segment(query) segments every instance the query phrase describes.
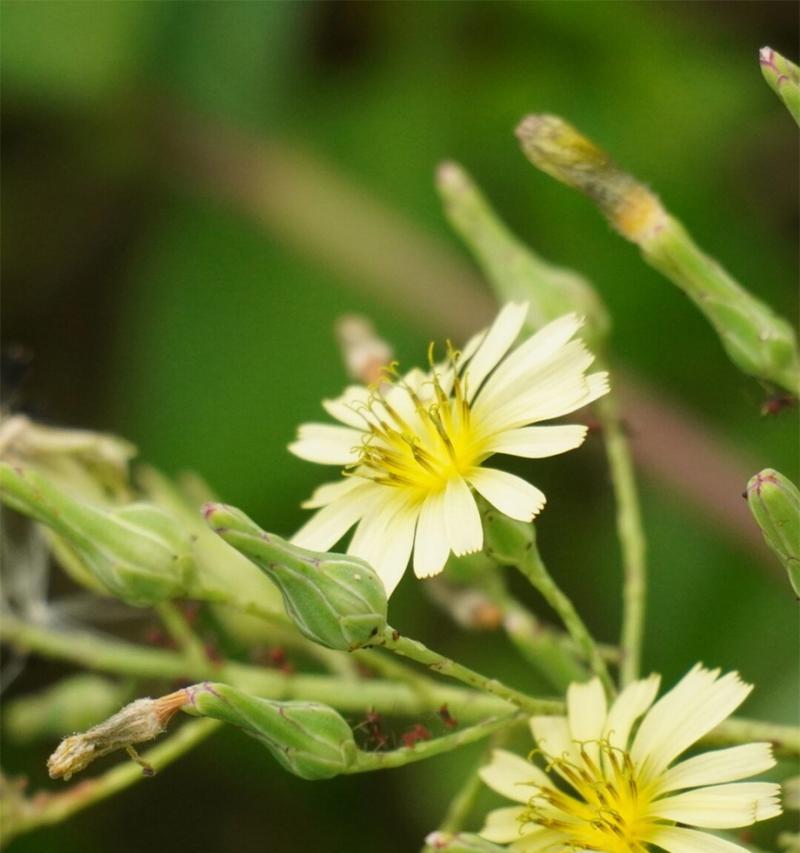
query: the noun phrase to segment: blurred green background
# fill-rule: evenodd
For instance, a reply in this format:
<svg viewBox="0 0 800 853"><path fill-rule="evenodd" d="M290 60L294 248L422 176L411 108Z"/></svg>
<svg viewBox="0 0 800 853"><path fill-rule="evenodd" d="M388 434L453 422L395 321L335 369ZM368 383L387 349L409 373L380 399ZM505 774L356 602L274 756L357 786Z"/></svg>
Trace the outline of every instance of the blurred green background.
<svg viewBox="0 0 800 853"><path fill-rule="evenodd" d="M268 528L288 534L302 521L299 503L327 473L285 452L297 423L320 418L319 400L346 384L332 327L343 312L367 313L407 366L423 358L429 336L454 334L446 322L429 316L415 284L426 251L386 254L372 274L358 259L382 251L380 239L338 208L335 191L323 205L313 188L334 178L356 199L388 209L461 265L470 263L444 221L431 178L438 162L451 157L466 166L513 227L548 259L578 269L595 281L615 318L614 346L619 362L700 421L709 434L758 469L769 465L797 478L797 420L793 411L765 420L759 410L765 392L733 369L706 323L679 291L641 263L635 250L614 236L589 203L531 168L519 152L511 130L527 111L561 113L655 189L709 251L754 292L786 316L796 317L797 149L793 122L760 76L756 51L766 43L796 59L798 6L785 2L10 2L2 3L3 340L27 346L36 358L23 394L24 408L49 421L121 433L138 444L142 457L169 472L198 469L226 501L239 505ZM378 776L306 784L282 772L244 736L227 730L160 775L62 825L14 841L13 851L265 850L414 851L438 821L477 749ZM679 494L643 477L642 488L651 570L645 664L671 683L697 661L739 670L758 685L745 713L792 722L798 715L797 605L767 552L748 551ZM619 621L619 561L602 447L597 437L576 454L537 463L531 473L551 499L538 525L545 557L600 639L614 641ZM502 638L463 634L430 604L420 585L407 578L392 601L393 622L474 665L524 686L527 674ZM48 787L43 765L52 743L22 749L5 739L4 769ZM8 695L46 683L64 670L32 661ZM264 151L275 168L269 181L247 174L252 151ZM452 299L453 328L483 322ZM769 848L776 824L756 836Z"/></svg>

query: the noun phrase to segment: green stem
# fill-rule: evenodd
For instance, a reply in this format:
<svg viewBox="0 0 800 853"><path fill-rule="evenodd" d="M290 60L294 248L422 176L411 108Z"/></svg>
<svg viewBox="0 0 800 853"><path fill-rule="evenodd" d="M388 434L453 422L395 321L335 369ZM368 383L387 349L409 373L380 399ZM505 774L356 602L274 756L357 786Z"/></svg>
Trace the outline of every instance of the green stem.
<svg viewBox="0 0 800 853"><path fill-rule="evenodd" d="M355 762L347 772L352 773L368 772L401 766L430 758L456 749L487 737L525 719L525 714L513 713L497 717L491 718L459 731L434 739L420 742L411 747L406 747L386 752L372 752L360 751L357 756Z"/></svg>
<svg viewBox="0 0 800 853"><path fill-rule="evenodd" d="M717 746L730 746L754 742L768 742L772 743L775 753L782 756L800 756L800 727L772 723L763 721L744 718L728 718L703 738L703 744Z"/></svg>
<svg viewBox="0 0 800 853"><path fill-rule="evenodd" d="M593 673L599 677L609 695L614 695L615 689L605 662L595 642L571 601L561 590L547 570L541 558L534 540L521 556L513 563L539 592L558 615L583 656L588 662Z"/></svg>
<svg viewBox="0 0 800 853"><path fill-rule="evenodd" d="M570 638L551 629L542 626L537 618L511 596L503 598L503 626L508 637L521 655L548 683L561 693L573 682L586 680L586 669L578 659L578 652Z"/></svg>
<svg viewBox="0 0 800 853"><path fill-rule="evenodd" d="M622 425L617 406L616 396L613 392L597 401L597 409L603 429L603 436L616 503L616 521L623 561L623 621L620 642L621 661L620 668L620 683L623 687L635 680L639 674L646 602L647 569L646 564L646 547L632 457Z"/></svg>
<svg viewBox="0 0 800 853"><path fill-rule="evenodd" d="M420 642L403 636L391 627L387 627L381 636L376 642L395 653L416 661L441 674L457 679L475 688L504 700L531 714L556 714L562 706L559 702L534 698L507 686L498 680L486 677L430 649Z"/></svg>
<svg viewBox="0 0 800 853"><path fill-rule="evenodd" d="M28 802L26 811L20 816L9 819L3 829L3 844L7 843L14 837L42 826L59 823L76 813L137 783L145 778L139 765L132 762L127 762L113 768L95 779L80 782L59 793L38 795ZM157 771L161 770L187 752L215 731L221 724L218 720L204 719L185 724L167 740L148 751L142 758Z"/></svg>
<svg viewBox="0 0 800 853"><path fill-rule="evenodd" d="M400 684L381 679L356 680L325 675L287 675L278 671L234 662L219 664L207 660L203 665L188 662L176 651L145 648L111 637L87 631L62 631L26 622L6 612L0 620L0 639L22 650L29 650L49 658L67 661L88 669L136 677L194 681L219 680L255 694L278 700L300 699L325 703L344 711L361 713L370 707L381 713L414 717L433 712L445 704L455 716L466 721L507 713L510 709L509 704L494 697L463 689L439 685L431 681L421 690L418 684ZM363 651L367 665L372 666L371 656L378 650ZM562 705L550 703L554 709L550 713L561 713Z"/></svg>
<svg viewBox="0 0 800 853"><path fill-rule="evenodd" d="M195 665L203 665L207 658L203 644L194 633L185 617L171 600L154 604L154 608L169 634L186 660Z"/></svg>
<svg viewBox="0 0 800 853"><path fill-rule="evenodd" d="M321 702L346 712L359 712L371 707L380 713L414 717L435 711L444 704L459 718L467 722L507 714L511 709L509 702L496 697L461 688L432 684L426 700L410 686L381 680L353 681L325 675L291 675L238 663L214 664L209 662L203 667L191 668L178 653L166 650L142 648L123 641L89 632L66 632L28 623L6 612L0 620L0 639L17 648L103 672L141 677L200 681L214 679L224 680L242 689L277 700L296 699ZM800 728L741 718L730 718L703 739L703 743L718 746L761 741L773 742L777 754L789 757L800 757ZM537 706L534 713L545 715L562 715L566 712L562 702L526 698Z"/></svg>

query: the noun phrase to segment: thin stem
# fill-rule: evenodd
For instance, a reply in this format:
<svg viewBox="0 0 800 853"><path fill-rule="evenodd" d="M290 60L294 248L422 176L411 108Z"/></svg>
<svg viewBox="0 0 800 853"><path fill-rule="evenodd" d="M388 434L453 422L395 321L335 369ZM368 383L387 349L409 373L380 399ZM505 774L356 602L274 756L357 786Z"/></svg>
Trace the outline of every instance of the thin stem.
<svg viewBox="0 0 800 853"><path fill-rule="evenodd" d="M279 671L235 662L220 664L209 661L202 665L187 662L177 651L145 648L111 637L88 631L63 631L26 622L6 612L0 620L0 639L17 648L35 652L49 658L67 661L88 669L130 676L190 681L219 680L255 694L278 700L300 699L321 702L346 712L363 712L370 707L381 713L414 717L434 712L445 704L455 716L466 721L507 713L511 708L507 702L478 692L428 682L422 691L418 685L400 684L381 679L358 680L317 674L288 675ZM556 709L551 713L561 713L562 707L557 703L551 703Z"/></svg>
<svg viewBox="0 0 800 853"><path fill-rule="evenodd" d="M185 617L172 601L164 601L153 605L164 626L187 661L200 665L206 661L207 657L203 644L195 634Z"/></svg>
<svg viewBox="0 0 800 853"><path fill-rule="evenodd" d="M28 801L26 810L20 817L10 819L4 827L3 842L7 843L11 838L41 826L59 823L74 814L146 778L138 764L126 761L94 779L80 782L59 793L41 794ZM147 752L142 758L156 771L161 770L187 752L211 734L222 724L218 720L202 719L185 724L167 740Z"/></svg>
<svg viewBox="0 0 800 853"><path fill-rule="evenodd" d="M441 832L455 832L463 829L482 787L482 782L478 771L490 761L492 751L506 741L506 732L502 732L495 735L483 751L473 769L462 786L453 798L439 827Z"/></svg>
<svg viewBox="0 0 800 853"><path fill-rule="evenodd" d="M5 611L0 620L0 639L16 648L31 651L53 659L68 661L86 668L115 674L172 680L223 680L241 689L277 700L299 699L324 703L345 712L361 712L370 707L381 713L414 717L429 713L446 704L454 715L466 722L506 714L511 710L508 700L461 688L432 684L429 695L424 698L410 686L377 679L354 681L326 675L289 675L263 668L236 663L216 665L209 661L204 667L191 668L177 652L142 647L92 632L63 631L28 623ZM776 754L788 757L800 757L800 728L744 718L729 718L701 740L708 745L733 745L758 741L768 741L774 744ZM545 715L564 715L565 709L563 702L526 698L529 703L535 703L534 713Z"/></svg>
<svg viewBox="0 0 800 853"><path fill-rule="evenodd" d="M595 642L571 601L561 590L547 570L539 554L534 540L514 565L523 574L540 593L559 616L570 635L589 665L593 673L599 677L609 695L614 695L615 689L605 662Z"/></svg>
<svg viewBox="0 0 800 853"><path fill-rule="evenodd" d="M800 727L772 723L763 721L744 718L728 718L703 738L703 742L708 745L721 746L727 746L755 742L770 742L773 746L775 753L784 756L800 756Z"/></svg>
<svg viewBox="0 0 800 853"><path fill-rule="evenodd" d="M623 620L620 640L621 660L619 673L621 687L625 686L635 680L639 674L646 602L647 569L646 564L646 547L632 457L619 415L615 394L613 392L597 401L597 409L603 429L603 436L616 503L616 521L623 562Z"/></svg>
<svg viewBox="0 0 800 853"><path fill-rule="evenodd" d="M523 658L551 685L560 692L564 691L571 682L586 680L586 670L577 657L577 650L569 637L542 626L537 618L509 595L503 602L503 626L508 637Z"/></svg>
<svg viewBox="0 0 800 853"><path fill-rule="evenodd" d="M535 698L509 687L496 679L488 678L430 649L420 642L403 636L391 627L387 627L383 633L379 642L387 649L425 665L435 671L459 680L475 688L504 700L531 714L553 714L560 713L558 709L563 707L560 702Z"/></svg>
<svg viewBox="0 0 800 853"><path fill-rule="evenodd" d="M525 714L513 713L497 717L490 718L467 728L432 740L422 741L411 747L406 747L386 752L373 752L359 751L355 762L347 772L352 773L367 772L402 766L443 754L482 739L525 719Z"/></svg>

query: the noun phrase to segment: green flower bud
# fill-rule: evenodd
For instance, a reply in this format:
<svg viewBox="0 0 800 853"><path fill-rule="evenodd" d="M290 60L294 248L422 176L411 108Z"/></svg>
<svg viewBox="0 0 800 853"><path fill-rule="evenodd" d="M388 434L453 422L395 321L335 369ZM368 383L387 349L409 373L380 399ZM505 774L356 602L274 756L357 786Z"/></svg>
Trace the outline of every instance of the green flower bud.
<svg viewBox="0 0 800 853"><path fill-rule="evenodd" d="M800 124L800 68L796 65L769 47L763 47L759 53L759 60L763 75L768 84L783 102L797 123Z"/></svg>
<svg viewBox="0 0 800 853"><path fill-rule="evenodd" d="M240 510L220 504L207 504L203 511L207 521L223 539L258 565L275 583L281 591L287 613L304 636L324 646L334 649L351 651L368 645L372 639L387 627L387 601L384 587L377 573L361 559L345 555L313 552L296 546L275 535L264 532Z"/></svg>
<svg viewBox="0 0 800 853"><path fill-rule="evenodd" d="M308 780L328 779L347 771L355 760L358 751L349 725L336 711L325 705L309 702L280 702L251 696L227 685L206 683L187 688L187 702L183 709L188 713L211 717L236 726L263 743L281 765L291 773Z"/></svg>
<svg viewBox="0 0 800 853"><path fill-rule="evenodd" d="M786 570L794 592L800 599L800 491L790 480L778 472L771 469L765 469L751 478L747 486L746 496L752 513L761 530L766 542L778 557Z"/></svg>
<svg viewBox="0 0 800 853"><path fill-rule="evenodd" d="M107 592L131 604L145 606L183 594L193 566L187 534L174 518L159 508L149 504L132 504L119 508L103 509L75 499L54 486L44 477L32 470L0 463L0 492L5 503L49 527L63 539L75 559L80 561L88 573Z"/></svg>
<svg viewBox="0 0 800 853"><path fill-rule="evenodd" d="M448 162L440 166L437 173L437 185L449 221L474 254L501 303L509 301L526 301L529 305L528 323L535 329L567 313L575 312L587 318L581 334L593 351L601 350L610 328L610 316L592 285L578 273L546 262L514 235L497 215L465 170L456 163Z"/></svg>
<svg viewBox="0 0 800 853"><path fill-rule="evenodd" d="M448 853L502 853L508 849L498 846L474 834L468 833L450 833L438 831L429 835L426 839L426 843L430 849L435 851L444 850Z"/></svg>
<svg viewBox="0 0 800 853"><path fill-rule="evenodd" d="M485 542L484 551L490 557L500 563L517 564L527 551L534 547L536 539L535 529L533 524L512 519L492 507L481 498L479 505L483 522Z"/></svg>
<svg viewBox="0 0 800 853"><path fill-rule="evenodd" d="M117 683L98 675L86 673L62 679L54 685L39 692L9 701L4 711L3 720L5 732L13 740L20 742L31 741L42 737L63 736L67 733L87 729L109 716L129 698L131 690L129 685Z"/></svg>

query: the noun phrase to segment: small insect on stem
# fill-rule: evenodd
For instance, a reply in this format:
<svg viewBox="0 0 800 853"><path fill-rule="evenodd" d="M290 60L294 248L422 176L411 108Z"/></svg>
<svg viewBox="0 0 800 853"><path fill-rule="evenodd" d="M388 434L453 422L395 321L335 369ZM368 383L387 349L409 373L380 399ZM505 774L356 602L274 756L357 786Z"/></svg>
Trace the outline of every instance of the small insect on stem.
<svg viewBox="0 0 800 853"><path fill-rule="evenodd" d="M186 704L188 697L186 690L182 689L157 699L143 698L130 703L110 718L85 732L64 738L47 763L50 778L69 780L73 774L81 771L96 759L120 749L125 749L129 756L142 767L144 775L151 776L155 774L154 768L138 755L133 745L151 740L164 732L170 720L182 705Z"/></svg>
<svg viewBox="0 0 800 853"><path fill-rule="evenodd" d="M457 719L453 717L449 710L447 705L443 704L438 710L438 714L444 725L447 729L453 729L457 727L458 723Z"/></svg>

